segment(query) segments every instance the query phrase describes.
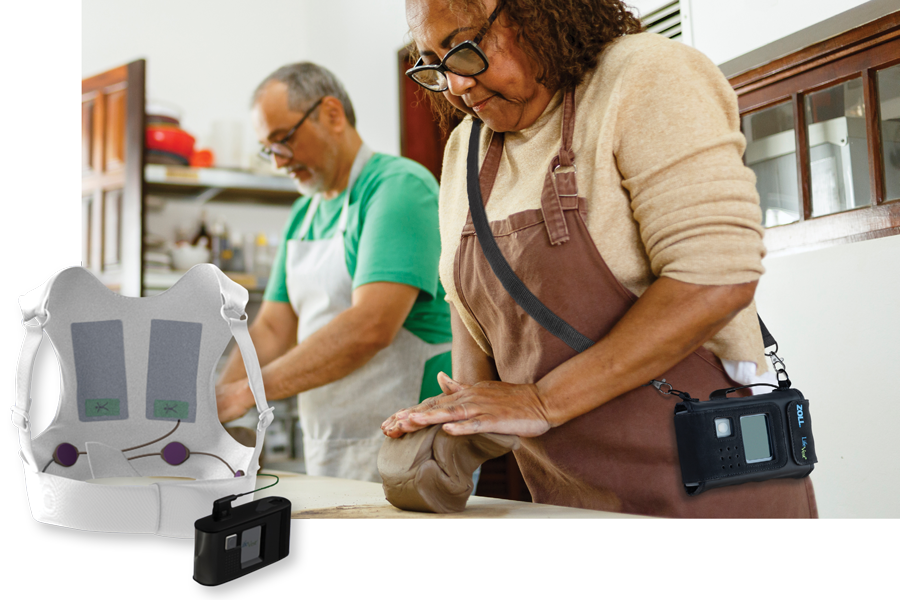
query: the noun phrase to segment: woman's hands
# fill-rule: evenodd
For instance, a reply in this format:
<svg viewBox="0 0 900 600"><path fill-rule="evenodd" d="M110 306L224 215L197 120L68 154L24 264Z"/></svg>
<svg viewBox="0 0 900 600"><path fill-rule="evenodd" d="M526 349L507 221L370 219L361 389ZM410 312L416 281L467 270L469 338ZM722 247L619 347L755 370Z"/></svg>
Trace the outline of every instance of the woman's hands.
<svg viewBox="0 0 900 600"><path fill-rule="evenodd" d="M429 425L441 423L447 434L502 433L528 437L537 436L660 376L688 355L717 332L752 300L757 282L722 286L707 286L684 283L665 276L653 283L608 334L589 349L562 363L535 384L517 385L488 380L498 377L492 363L477 347L453 310L454 358L467 357L453 368L459 379L482 382L471 386L459 383L442 374L437 378L444 394L393 415L381 425L385 435L396 438Z"/></svg>
<svg viewBox="0 0 900 600"><path fill-rule="evenodd" d="M431 425L443 423L443 428L449 435L465 435L477 433L497 433L517 435L521 437L533 437L541 435L553 426L548 417L547 407L534 384L517 385L496 381L486 381L469 386L455 381L442 372L438 376L439 384L444 394L424 401L418 405L395 413L382 424L382 430L388 437L397 438L408 432L415 431Z"/></svg>

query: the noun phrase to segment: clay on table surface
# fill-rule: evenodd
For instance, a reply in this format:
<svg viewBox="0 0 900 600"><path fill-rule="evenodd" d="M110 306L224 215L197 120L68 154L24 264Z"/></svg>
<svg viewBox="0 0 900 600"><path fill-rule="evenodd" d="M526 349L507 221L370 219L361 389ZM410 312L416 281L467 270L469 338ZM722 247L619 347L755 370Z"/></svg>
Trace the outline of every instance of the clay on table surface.
<svg viewBox="0 0 900 600"><path fill-rule="evenodd" d="M520 443L517 436L497 434L478 434L462 436L452 436L446 433L439 424L396 438L386 438L379 452L377 465L382 478L385 497L395 507L407 510L440 513L459 512L463 510L473 489L472 474L483 462L517 449Z"/></svg>

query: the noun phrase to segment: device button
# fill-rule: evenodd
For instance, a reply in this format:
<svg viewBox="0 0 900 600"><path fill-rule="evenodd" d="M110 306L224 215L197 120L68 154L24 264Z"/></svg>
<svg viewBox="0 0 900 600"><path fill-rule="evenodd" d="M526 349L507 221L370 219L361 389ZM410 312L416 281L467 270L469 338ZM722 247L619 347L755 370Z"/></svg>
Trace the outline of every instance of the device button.
<svg viewBox="0 0 900 600"><path fill-rule="evenodd" d="M717 418L714 420L717 438L730 437L732 433L731 422L730 418Z"/></svg>
<svg viewBox="0 0 900 600"><path fill-rule="evenodd" d="M237 534L233 534L226 537L225 542L225 550L231 550L237 547Z"/></svg>

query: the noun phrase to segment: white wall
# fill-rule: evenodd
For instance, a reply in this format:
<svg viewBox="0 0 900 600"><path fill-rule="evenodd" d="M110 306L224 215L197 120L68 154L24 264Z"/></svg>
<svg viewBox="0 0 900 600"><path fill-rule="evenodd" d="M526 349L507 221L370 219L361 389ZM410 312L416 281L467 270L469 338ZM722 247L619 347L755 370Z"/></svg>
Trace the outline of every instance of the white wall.
<svg viewBox="0 0 900 600"><path fill-rule="evenodd" d="M283 64L304 60L315 61L333 70L346 86L356 109L360 133L375 150L399 154L398 83L395 69L396 53L403 46L406 27L403 0L334 0L325 3L308 0L267 0L253 3L236 0L84 0L82 4L82 76L86 77L138 58L147 58L147 94L149 102L160 101L182 109L182 126L197 138L199 148L210 144L215 121L238 123L243 133L242 151L245 165L257 146L248 121L248 101L253 90L264 77Z"/></svg>
<svg viewBox="0 0 900 600"><path fill-rule="evenodd" d="M784 359L793 383L809 399L819 462L812 476L822 517L900 517L900 474L892 448L900 415L900 393L898 359L900 331L900 235L764 260L766 271L757 290L758 311L779 343L779 355Z"/></svg>
<svg viewBox="0 0 900 600"><path fill-rule="evenodd" d="M867 0L682 0L682 4L690 3L691 19L692 45L710 57L716 64L720 64L864 3Z"/></svg>
<svg viewBox="0 0 900 600"><path fill-rule="evenodd" d="M310 26L306 32L312 60L325 66L337 74L344 84L354 103L360 134L374 150L399 155L399 76L397 64L397 52L408 42L404 0L330 0L326 2L305 2Z"/></svg>

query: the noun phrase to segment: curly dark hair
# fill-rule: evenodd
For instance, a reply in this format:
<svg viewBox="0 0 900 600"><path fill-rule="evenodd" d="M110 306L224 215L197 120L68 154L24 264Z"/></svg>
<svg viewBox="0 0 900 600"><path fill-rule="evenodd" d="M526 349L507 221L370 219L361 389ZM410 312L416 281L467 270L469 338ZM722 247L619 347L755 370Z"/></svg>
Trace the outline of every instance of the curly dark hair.
<svg viewBox="0 0 900 600"><path fill-rule="evenodd" d="M552 90L574 88L597 63L598 54L609 42L623 35L640 32L645 29L623 0L498 0L503 3L502 12L517 30L517 42L536 69L538 83ZM445 130L453 120L463 114L444 99L443 95L422 90L429 100L442 126ZM450 10L470 14L486 24L488 17L482 0L448 0ZM412 63L419 58L414 42L408 46Z"/></svg>

